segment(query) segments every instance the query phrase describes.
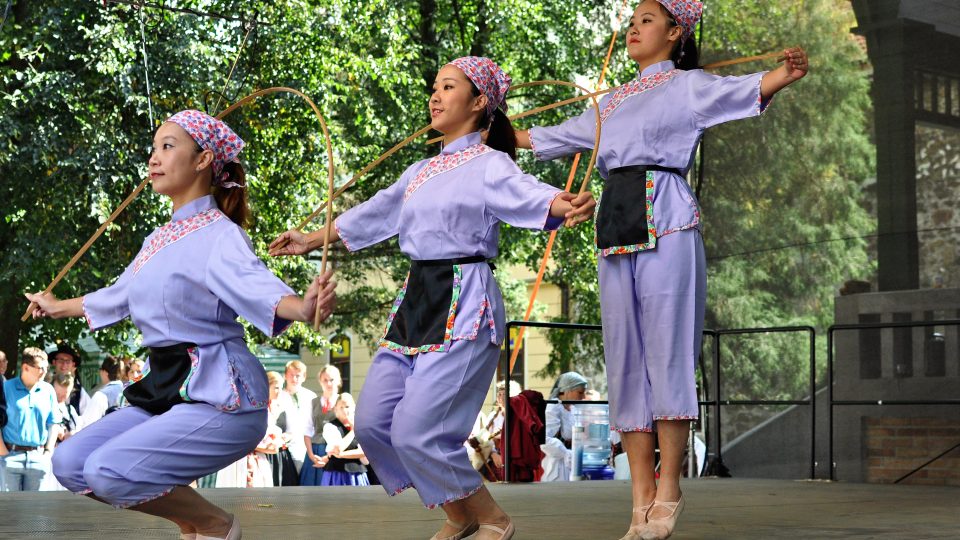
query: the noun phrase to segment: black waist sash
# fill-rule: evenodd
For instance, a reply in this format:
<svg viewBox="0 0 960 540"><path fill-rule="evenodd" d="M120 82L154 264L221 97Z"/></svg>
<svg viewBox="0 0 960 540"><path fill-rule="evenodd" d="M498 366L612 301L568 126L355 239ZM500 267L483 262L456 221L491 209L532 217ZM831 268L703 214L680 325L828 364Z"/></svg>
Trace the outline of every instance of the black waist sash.
<svg viewBox="0 0 960 540"><path fill-rule="evenodd" d="M150 348L149 359L149 372L138 381L128 386L124 391L124 396L131 405L139 407L153 414L162 414L177 404L187 402L180 393L191 372L196 351L190 351L198 346L191 343L181 343L169 346Z"/></svg>
<svg viewBox="0 0 960 540"><path fill-rule="evenodd" d="M647 189L646 184L646 171L659 171L682 175L679 170L655 165L634 165L611 169L605 184L596 219L597 247L601 249L623 246L641 245L649 242L648 212L653 212L646 204Z"/></svg>
<svg viewBox="0 0 960 540"><path fill-rule="evenodd" d="M461 258L429 260L412 260L404 297L383 339L404 347L420 347L425 345L444 344L447 321L452 301L453 289L454 265L481 263L487 260L482 255Z"/></svg>

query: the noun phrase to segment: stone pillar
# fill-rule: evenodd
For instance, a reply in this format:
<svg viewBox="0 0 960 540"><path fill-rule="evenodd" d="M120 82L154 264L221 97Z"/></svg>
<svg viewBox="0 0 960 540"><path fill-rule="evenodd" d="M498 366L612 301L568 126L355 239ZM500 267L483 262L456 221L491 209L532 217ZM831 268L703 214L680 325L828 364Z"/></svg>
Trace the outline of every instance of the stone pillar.
<svg viewBox="0 0 960 540"><path fill-rule="evenodd" d="M874 69L874 78L871 92L874 104L877 160L878 259L879 287L881 291L915 289L919 287L919 255L917 230L917 198L916 193L914 67L912 60L917 43L923 32L929 37L932 27L898 18L899 2L888 0L853 0L853 6L860 26L854 31L866 37L869 57Z"/></svg>

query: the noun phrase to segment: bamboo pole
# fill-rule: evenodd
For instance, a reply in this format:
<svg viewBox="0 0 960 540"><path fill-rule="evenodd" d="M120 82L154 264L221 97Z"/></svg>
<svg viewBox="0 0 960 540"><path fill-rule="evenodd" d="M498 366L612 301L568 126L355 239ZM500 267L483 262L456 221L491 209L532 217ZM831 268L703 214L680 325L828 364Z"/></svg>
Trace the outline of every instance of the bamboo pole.
<svg viewBox="0 0 960 540"><path fill-rule="evenodd" d="M146 186L149 181L149 178L142 181L134 190L114 211L108 218L75 254L69 261L60 271L43 292L42 294L48 294L52 291L85 253L115 219L139 194ZM38 306L35 302L31 302L21 318L21 322L26 322L33 312Z"/></svg>
<svg viewBox="0 0 960 540"><path fill-rule="evenodd" d="M558 231L554 230L550 235L542 258L524 317L523 321L528 322L532 314L536 299L545 274L546 267L549 261ZM618 32L627 2L624 0L615 26L597 84L598 88L602 86L605 78ZM581 195L586 187L592 172L592 168L599 145L599 139L601 124L598 104L597 107L597 136L594 147L594 152L591 158L591 165L581 185L580 191ZM508 380L511 375L517 361L526 327L521 326L518 332L517 344L513 349L509 360L508 373ZM574 158L568 178L565 190L569 192L581 156L578 152ZM596 106L596 97L593 98ZM602 93L608 93L609 89ZM509 334L506 339L510 339Z"/></svg>
<svg viewBox="0 0 960 540"><path fill-rule="evenodd" d="M217 119L222 119L241 107L264 95L282 92L291 93L300 97L307 102L320 121L325 136L328 156L328 193L333 193L334 170L332 145L326 123L316 105L310 98L300 91L287 87L271 87L253 93L241 99L217 115ZM150 179L144 179L134 190L115 210L60 271L42 294L50 293L116 218L139 194L147 185ZM21 318L22 323L26 321L38 305L32 301ZM325 273L329 249L325 246L321 266L321 273ZM332 204L328 204L328 219L332 212ZM335 198L328 195L328 200L331 201Z"/></svg>

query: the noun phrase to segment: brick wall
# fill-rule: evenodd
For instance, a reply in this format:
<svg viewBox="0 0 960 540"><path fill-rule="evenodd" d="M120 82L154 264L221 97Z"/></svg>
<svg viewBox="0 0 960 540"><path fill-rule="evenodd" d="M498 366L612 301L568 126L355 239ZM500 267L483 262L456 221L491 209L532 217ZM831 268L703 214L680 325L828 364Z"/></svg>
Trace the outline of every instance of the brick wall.
<svg viewBox="0 0 960 540"><path fill-rule="evenodd" d="M864 417L863 422L864 447L866 452L865 475L867 482L878 483L892 483L905 474L960 442L960 425L953 421L935 418L894 418ZM947 485L960 486L960 449L956 449L904 480L901 484L928 485Z"/></svg>

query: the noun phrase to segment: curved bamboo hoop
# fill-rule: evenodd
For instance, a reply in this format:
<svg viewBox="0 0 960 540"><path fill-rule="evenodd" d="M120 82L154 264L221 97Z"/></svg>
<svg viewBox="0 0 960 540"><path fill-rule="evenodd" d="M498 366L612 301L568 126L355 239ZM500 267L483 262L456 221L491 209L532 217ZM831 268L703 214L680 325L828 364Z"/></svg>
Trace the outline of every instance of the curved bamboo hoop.
<svg viewBox="0 0 960 540"><path fill-rule="evenodd" d="M239 100L229 107L217 114L216 118L223 119L234 111L260 97L265 95L282 92L291 93L300 97L307 102L320 121L325 136L328 158L328 200L332 201L334 171L332 146L326 122L315 103L302 92L288 87L271 87L253 93ZM149 178L143 180L113 212L108 218L75 254L61 270L44 291L43 294L50 293L60 282L78 261L116 218L143 190L149 182ZM32 301L21 318L22 322L26 322L37 306ZM328 256L328 249L324 248L321 266L321 273L325 272ZM332 213L332 204L327 204L328 221ZM316 326L319 318L319 303L314 322Z"/></svg>
<svg viewBox="0 0 960 540"><path fill-rule="evenodd" d="M550 236L542 259L523 321L528 322L532 313L536 297L539 291L545 273L545 269L548 262L557 233L557 231L553 231ZM778 57L782 53L770 53L764 55L760 55L712 63L702 67L705 70L712 69L744 63ZM616 37L616 31L614 31L607 57L598 82L598 87L602 85L610 57ZM509 362L509 373L511 375L522 347L518 345L513 348ZM522 342L526 327L521 326L518 332L517 342ZM574 171L578 163L580 155L576 154L570 176L572 181ZM580 96L560 103L566 104L585 99L589 96ZM609 92L613 89L596 92L592 95L601 95ZM777 62L783 61L786 57L780 57ZM581 186L581 192L585 186ZM505 339L511 339L508 335ZM617 27L621 26L618 21ZM569 184L567 190L569 191Z"/></svg>
<svg viewBox="0 0 960 540"><path fill-rule="evenodd" d="M333 193L333 199L339 198L344 192L355 184L358 180L395 153L431 130L431 125L426 125L392 147L358 172L347 182ZM534 109L508 117L512 120L521 118L556 108L567 104L597 97L611 91L613 89L593 93L581 86L564 81L550 80L546 80L518 84L511 88L515 89L527 87L553 84L574 87L586 92L586 95L581 96ZM327 205L327 201L323 201L320 206L300 222L296 229L301 230L319 216ZM599 111L598 102L594 99L595 107L599 125ZM441 138L429 139L427 143L438 142ZM599 141L600 132L599 128L595 140ZM283 243L278 246L283 247L287 243ZM595 158L590 162L595 165ZM592 174L593 165L590 170Z"/></svg>
<svg viewBox="0 0 960 540"><path fill-rule="evenodd" d="M594 148L588 166L587 171L582 181L578 194L582 194L585 190L595 167L597 154L602 128L601 114L596 96L592 98L596 119L596 131L594 143ZM579 89L587 95L591 94L590 90L582 86L564 81L554 80L544 80L518 84L512 88L518 89L529 87L551 85L557 85L566 86Z"/></svg>
<svg viewBox="0 0 960 540"><path fill-rule="evenodd" d="M722 61L714 62L703 66L702 69L707 70L717 69L723 67L756 61L776 58L779 63L787 59L782 52L773 52L770 53Z"/></svg>
<svg viewBox="0 0 960 540"><path fill-rule="evenodd" d="M542 257L523 321L528 322L532 314L536 298L539 292L558 232L554 229L550 235ZM618 18L615 25L597 84L598 89L603 85L618 33L627 4L627 0L624 0L618 13ZM508 365L508 379L512 374L521 348L519 345L524 337L526 326L521 326L518 332L517 345L513 349ZM574 157L568 177L566 191L570 190L581 155L577 153ZM599 136L595 142L593 154L591 160L595 158L596 152L599 146ZM587 174L581 186L580 193L582 193L591 174ZM598 116L598 135L600 130L601 122ZM607 93L613 89L608 89L601 93ZM509 334L505 339L510 340ZM593 98L596 105L596 97ZM601 91L594 94L599 95Z"/></svg>

